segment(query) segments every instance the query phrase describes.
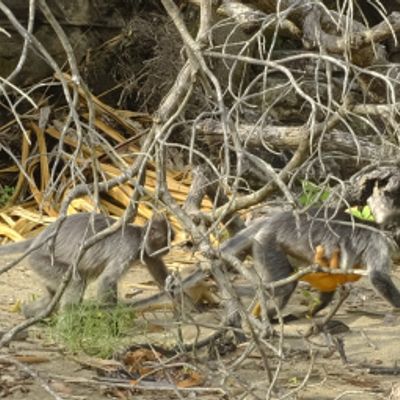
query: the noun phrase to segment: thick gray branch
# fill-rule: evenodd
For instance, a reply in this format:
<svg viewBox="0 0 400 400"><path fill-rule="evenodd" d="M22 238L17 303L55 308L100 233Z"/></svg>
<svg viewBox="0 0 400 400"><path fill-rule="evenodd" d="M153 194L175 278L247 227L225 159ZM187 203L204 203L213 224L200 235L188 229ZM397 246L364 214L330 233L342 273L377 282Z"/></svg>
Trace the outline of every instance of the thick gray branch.
<svg viewBox="0 0 400 400"><path fill-rule="evenodd" d="M307 132L305 126L272 126L256 127L253 125L241 123L236 126L238 136L247 148L262 148L265 144L278 150L296 150ZM326 152L339 152L347 155L354 156L370 160L379 160L383 157L388 158L394 157L396 153L396 148L388 143L379 144L374 144L369 138L357 137L358 147L354 138L351 134L337 130L325 134L322 139L322 150ZM197 124L196 128L198 133L202 134L210 145L218 145L222 143L223 137L222 127L218 121L207 119Z"/></svg>

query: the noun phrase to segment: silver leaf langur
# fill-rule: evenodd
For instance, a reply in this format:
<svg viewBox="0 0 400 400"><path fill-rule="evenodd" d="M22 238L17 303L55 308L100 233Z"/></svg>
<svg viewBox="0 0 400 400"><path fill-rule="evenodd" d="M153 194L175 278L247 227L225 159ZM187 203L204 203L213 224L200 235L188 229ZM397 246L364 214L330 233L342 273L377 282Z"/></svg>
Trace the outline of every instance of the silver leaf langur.
<svg viewBox="0 0 400 400"><path fill-rule="evenodd" d="M312 316L330 304L337 287L345 283L357 281L360 276L345 271L354 267L365 267L370 281L375 290L393 307L400 308L400 293L394 284L391 277L392 256L395 246L379 229L378 224L354 221L349 213L330 209L311 209L305 214L296 215L291 211L279 212L271 216L259 219L230 239L223 243L220 251L237 256L244 252L249 253L253 256L256 271L263 282L268 283L287 278L300 268L314 264L321 258L318 252L322 250L327 260L334 260L339 254L338 266L343 273L338 274L322 273L308 274L302 278L320 291L320 302L311 311ZM285 307L296 287L298 281L294 281L274 290L273 294L277 299L278 309ZM388 223L391 219L389 213L383 222ZM267 313L272 317L275 311L271 310Z"/></svg>
<svg viewBox="0 0 400 400"><path fill-rule="evenodd" d="M120 228L108 236L99 240L85 251L78 264L77 268L66 289L60 301L61 308L80 303L83 297L88 282L98 279L97 297L100 302L108 304L116 304L118 297L118 282L125 272L136 262L142 260L158 286L163 289L165 280L168 275L168 270L162 258L169 250L170 243L174 238L174 233L165 217L161 215L156 215L144 226L129 224ZM115 220L102 214L83 213L65 217L60 226L58 221L51 224L35 238L13 244L0 246L0 255L21 253L34 249L28 256L29 265L43 281L45 292L43 297L23 307L23 312L26 317L31 317L36 315L48 305L60 284L64 274L77 257L83 242L113 224Z"/></svg>

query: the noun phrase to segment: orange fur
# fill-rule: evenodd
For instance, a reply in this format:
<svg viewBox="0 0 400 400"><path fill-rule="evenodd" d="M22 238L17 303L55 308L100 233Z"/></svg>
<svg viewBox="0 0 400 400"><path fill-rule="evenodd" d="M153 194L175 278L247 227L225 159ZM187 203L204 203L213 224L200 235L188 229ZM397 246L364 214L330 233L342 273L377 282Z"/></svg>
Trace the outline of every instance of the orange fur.
<svg viewBox="0 0 400 400"><path fill-rule="evenodd" d="M335 274L331 274L328 272L313 272L298 279L307 282L314 288L322 292L331 292L337 289L337 287L346 283L358 281L361 277L361 275L351 273ZM340 268L340 249L338 248L333 251L329 260L325 256L325 250L322 245L318 245L315 250L314 258L314 262L322 267L328 267L334 269ZM353 267L357 268L360 266L356 265Z"/></svg>

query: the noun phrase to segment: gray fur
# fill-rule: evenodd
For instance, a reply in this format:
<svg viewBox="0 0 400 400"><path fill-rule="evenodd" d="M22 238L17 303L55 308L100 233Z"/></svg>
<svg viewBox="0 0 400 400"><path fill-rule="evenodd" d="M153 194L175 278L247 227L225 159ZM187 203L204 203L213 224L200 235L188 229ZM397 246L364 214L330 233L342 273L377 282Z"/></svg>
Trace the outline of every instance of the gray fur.
<svg viewBox="0 0 400 400"><path fill-rule="evenodd" d="M76 272L70 282L60 302L61 308L81 302L88 282L98 279L98 299L105 303L115 303L117 299L117 286L121 277L135 261L143 260L159 286L163 287L168 271L161 257L168 252L169 239L173 240L173 234L166 219L161 216L152 219L145 227L129 224L97 242L85 251L79 262ZM101 214L84 213L68 216L60 225L58 221L50 225L35 238L19 243L0 247L0 254L4 254L28 251L37 248L28 255L28 261L31 267L40 277L44 283L47 295L33 303L25 306L24 313L27 317L34 316L48 304L58 287L65 272L77 257L84 241L113 224L114 220Z"/></svg>
<svg viewBox="0 0 400 400"><path fill-rule="evenodd" d="M6 245L0 246L0 255L15 254L22 253L28 250L28 249L31 245L34 239L28 239L30 240L26 240L19 242Z"/></svg>
<svg viewBox="0 0 400 400"><path fill-rule="evenodd" d="M390 242L383 234L377 230L377 226L371 223L355 224L350 215L344 212L337 213L330 209L322 211L312 209L306 214L296 216L292 211L282 212L257 222L224 243L221 250L237 256L245 250L251 250L254 259L256 271L264 282L276 281L291 275L297 267L302 267L313 264L316 245L323 245L328 260L335 249L340 248L341 254L341 268L346 270L356 264L366 266L369 278L376 291L394 307L400 307L400 293L390 277L392 261L391 260L392 246ZM280 288L275 294L278 298L280 308L284 307L296 287L296 281ZM326 306L333 296L322 292L320 305L313 311L313 315Z"/></svg>

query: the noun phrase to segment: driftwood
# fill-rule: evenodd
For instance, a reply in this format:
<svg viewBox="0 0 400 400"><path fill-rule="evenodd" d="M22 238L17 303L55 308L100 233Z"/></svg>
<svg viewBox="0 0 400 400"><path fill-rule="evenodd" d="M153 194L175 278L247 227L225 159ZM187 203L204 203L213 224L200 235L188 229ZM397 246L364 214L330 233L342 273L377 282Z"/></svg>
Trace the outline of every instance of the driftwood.
<svg viewBox="0 0 400 400"><path fill-rule="evenodd" d="M234 126L240 139L244 143L247 148L261 148L266 144L276 150L294 150L299 146L308 130L305 126L278 126L268 125L261 127L243 123ZM349 133L337 130L324 134L321 140L321 147L324 152L339 152L343 154L366 159L370 162L376 161L377 162L383 158L389 158L394 156L398 150L390 144L375 145L372 141L365 138L357 138L357 140ZM196 125L197 130L210 145L221 145L223 140L223 130L220 122L211 119L207 119L200 122Z"/></svg>
<svg viewBox="0 0 400 400"><path fill-rule="evenodd" d="M376 144L372 137L357 137L347 132L335 129L322 135L315 143L321 153L323 158L332 164L333 168L340 168L341 173L335 171L337 175L346 178L359 169L373 163L380 164L382 159L390 160L395 158L397 151L396 147L387 142ZM277 126L271 125L259 126L243 123L235 125L236 134L248 152L260 155L272 160L270 149L281 152L290 151L295 151L302 142L307 132L307 126ZM221 122L209 119L198 122L196 128L198 133L211 147L222 145L224 138ZM353 179L349 188L353 193L352 197L358 200L357 204L364 204L371 193L367 189L371 181L375 181L379 177L365 176L362 182L357 182ZM251 162L251 157L243 151L243 157ZM269 177L264 174L264 178L266 183ZM380 179L385 179L386 171ZM255 170L250 172L255 175ZM262 177L258 177L262 183Z"/></svg>
<svg viewBox="0 0 400 400"><path fill-rule="evenodd" d="M327 11L318 6L313 6L306 0L299 1L293 0L280 1L274 0L263 1L259 0L245 0L241 1L223 1L216 11L221 15L232 17L241 25L243 30L251 31L265 25L272 33L277 27L282 35L302 40L306 48L322 48L329 53L342 54L350 50L352 61L358 66L367 66L385 58L384 48L378 44L393 36L396 32L400 31L400 13L394 12L384 21L370 28L355 20L352 21L352 32L346 32L350 35L342 35L346 30L346 22L343 16L332 10ZM199 4L199 0L190 0L191 3ZM277 14L278 7L280 11L278 19Z"/></svg>

